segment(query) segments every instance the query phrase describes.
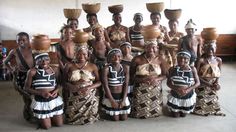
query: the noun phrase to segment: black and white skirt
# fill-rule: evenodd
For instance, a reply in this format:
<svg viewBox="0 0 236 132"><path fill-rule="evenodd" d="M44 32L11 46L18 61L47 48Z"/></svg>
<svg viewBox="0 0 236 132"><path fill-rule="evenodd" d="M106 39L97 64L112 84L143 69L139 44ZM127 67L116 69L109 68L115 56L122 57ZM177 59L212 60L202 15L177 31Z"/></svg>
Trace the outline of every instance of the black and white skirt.
<svg viewBox="0 0 236 132"><path fill-rule="evenodd" d="M170 94L168 94L167 99L167 106L169 110L175 112L179 112L188 113L193 112L194 106L195 108L196 98L196 93L193 91L192 91L186 95L181 97L182 96L180 96L176 93L173 91L172 90Z"/></svg>
<svg viewBox="0 0 236 132"><path fill-rule="evenodd" d="M106 96L103 98L102 105L102 109L107 113L105 114L109 114L111 116L126 114L130 114L131 109L130 105L130 101L129 101L128 97L126 97L125 102L125 106L121 107L123 108L117 108L119 109L112 108L112 106L110 101ZM112 95L116 102L117 100L117 102L121 101L122 97L122 94L112 94Z"/></svg>
<svg viewBox="0 0 236 132"><path fill-rule="evenodd" d="M40 96L35 96L35 97L32 102L31 107L33 110L34 116L38 118L39 119L43 119L50 118L56 115L60 115L63 114L63 102L61 97L59 96L55 98L49 98L47 99Z"/></svg>

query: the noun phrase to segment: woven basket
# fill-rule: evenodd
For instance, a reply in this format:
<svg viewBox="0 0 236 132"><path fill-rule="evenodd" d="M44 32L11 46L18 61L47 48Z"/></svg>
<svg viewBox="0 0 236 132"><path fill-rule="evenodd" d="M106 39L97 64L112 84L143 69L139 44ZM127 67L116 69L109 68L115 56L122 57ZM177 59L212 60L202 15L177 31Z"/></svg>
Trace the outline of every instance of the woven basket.
<svg viewBox="0 0 236 132"><path fill-rule="evenodd" d="M162 12L164 8L164 3L162 2L158 2L160 3L146 3L146 7L149 12L154 13Z"/></svg>
<svg viewBox="0 0 236 132"><path fill-rule="evenodd" d="M80 9L64 9L63 12L64 12L64 16L69 19L78 19L80 17L81 13L82 10Z"/></svg>
<svg viewBox="0 0 236 132"><path fill-rule="evenodd" d="M121 13L123 10L123 5L111 5L113 6L108 6L108 10L112 13L115 14Z"/></svg>
<svg viewBox="0 0 236 132"><path fill-rule="evenodd" d="M100 5L102 5L100 3L96 3L94 4L82 4L82 8L86 13L90 14L94 14L98 13L100 9Z"/></svg>
<svg viewBox="0 0 236 132"><path fill-rule="evenodd" d="M172 20L178 20L180 18L182 11L181 9L166 9L165 8L164 13L167 19Z"/></svg>

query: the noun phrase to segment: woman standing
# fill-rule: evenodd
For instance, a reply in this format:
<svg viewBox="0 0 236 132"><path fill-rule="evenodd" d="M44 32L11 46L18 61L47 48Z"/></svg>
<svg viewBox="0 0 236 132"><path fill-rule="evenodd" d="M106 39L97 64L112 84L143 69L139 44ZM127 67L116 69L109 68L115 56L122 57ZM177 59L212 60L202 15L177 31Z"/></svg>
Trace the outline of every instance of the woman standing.
<svg viewBox="0 0 236 132"><path fill-rule="evenodd" d="M77 124L84 125L82 124L92 123L98 120L99 115L98 114L98 100L95 94L96 94L96 89L101 86L101 84L98 73L98 69L96 65L89 62L88 61L88 49L87 45L79 45L79 46L75 48L76 52L75 56L76 60L74 62L66 64L64 71L64 87L68 92L68 96L65 101L65 111L66 123L71 124Z"/></svg>
<svg viewBox="0 0 236 132"><path fill-rule="evenodd" d="M140 13L135 13L133 20L134 20L135 24L133 26L129 27L129 35L131 43L133 47L137 47L143 49L144 47L144 38L141 33L141 31L143 27L143 25L141 25L141 23L143 20L143 15ZM138 52L137 50L136 52Z"/></svg>
<svg viewBox="0 0 236 132"><path fill-rule="evenodd" d="M161 85L162 81L166 78L166 63L163 58L159 55L159 47L156 40L154 39L154 40L145 42L145 46L144 53L135 57L132 61L130 71L130 75L133 80L134 89L133 94L133 100L132 105L131 115L136 118L148 118L160 116L162 112L163 97L162 93L162 89Z"/></svg>

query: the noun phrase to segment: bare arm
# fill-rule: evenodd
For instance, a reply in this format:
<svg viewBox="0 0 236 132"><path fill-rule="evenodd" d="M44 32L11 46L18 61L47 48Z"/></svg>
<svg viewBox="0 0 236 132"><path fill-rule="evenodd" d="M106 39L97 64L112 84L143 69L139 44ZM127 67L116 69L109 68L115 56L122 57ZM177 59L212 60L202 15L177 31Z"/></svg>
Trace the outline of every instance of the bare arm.
<svg viewBox="0 0 236 132"><path fill-rule="evenodd" d="M10 65L10 61L15 57L15 50L14 49L10 51L10 52L4 61L4 65L8 68L7 69L11 71L11 72L14 71L14 68Z"/></svg>
<svg viewBox="0 0 236 132"><path fill-rule="evenodd" d="M200 83L199 79L196 68L193 66L190 68L192 69L195 82L196 83L187 89L192 90L198 87L199 85L200 87Z"/></svg>
<svg viewBox="0 0 236 132"><path fill-rule="evenodd" d="M124 67L125 75L125 81L123 85L123 96L122 100L125 101L126 98L128 93L129 77L129 67L125 65L126 66L122 66Z"/></svg>
<svg viewBox="0 0 236 132"><path fill-rule="evenodd" d="M104 89L106 95L110 101L111 102L115 102L115 101L112 95L108 85L108 74L109 70L108 72L109 68L108 66L107 66L103 68L102 74L103 78L102 81Z"/></svg>

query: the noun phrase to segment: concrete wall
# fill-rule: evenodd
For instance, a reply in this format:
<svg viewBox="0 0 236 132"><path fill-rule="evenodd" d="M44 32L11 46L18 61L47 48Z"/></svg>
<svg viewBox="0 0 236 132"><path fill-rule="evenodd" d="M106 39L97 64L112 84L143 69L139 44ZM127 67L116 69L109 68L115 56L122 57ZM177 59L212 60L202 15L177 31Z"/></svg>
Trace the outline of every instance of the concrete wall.
<svg viewBox="0 0 236 132"><path fill-rule="evenodd" d="M180 19L180 25L179 29L184 32L184 26L188 19L192 18L194 22L198 25L198 30L197 34L201 32L203 27L212 26L217 27L219 34L236 34L236 18L233 16L236 11L234 7L234 0L167 0L99 0L0 0L0 40L14 40L17 33L21 31L27 32L31 35L38 33L42 33L47 34L52 38L59 38L59 30L63 23L66 23L66 19L63 14L63 8L76 8L74 7L82 8L80 4L91 2L89 3L101 2L101 9L98 15L99 23L106 27L113 24L112 18L112 14L108 10L108 5L123 4L124 6L124 10L122 13L123 21L123 25L129 26L133 25L133 13L139 12L144 14L144 18L143 25L152 23L149 18L150 13L147 11L145 3L152 2L165 2L165 8L180 8L183 10L182 15ZM88 26L86 19L86 13L83 11L79 19L80 23L79 27L82 28ZM162 11L162 18L161 23L166 26L168 21L165 17Z"/></svg>

